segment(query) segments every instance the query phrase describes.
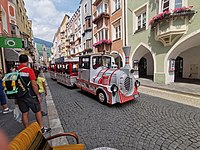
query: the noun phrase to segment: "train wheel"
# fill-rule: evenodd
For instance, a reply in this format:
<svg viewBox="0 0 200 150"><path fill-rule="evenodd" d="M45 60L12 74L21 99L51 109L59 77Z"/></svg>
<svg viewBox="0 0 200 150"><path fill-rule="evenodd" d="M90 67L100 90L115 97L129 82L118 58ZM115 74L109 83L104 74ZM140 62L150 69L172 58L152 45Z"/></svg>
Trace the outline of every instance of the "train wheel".
<svg viewBox="0 0 200 150"><path fill-rule="evenodd" d="M105 104L107 103L107 99L105 93L103 91L99 91L97 95L98 97L99 102Z"/></svg>

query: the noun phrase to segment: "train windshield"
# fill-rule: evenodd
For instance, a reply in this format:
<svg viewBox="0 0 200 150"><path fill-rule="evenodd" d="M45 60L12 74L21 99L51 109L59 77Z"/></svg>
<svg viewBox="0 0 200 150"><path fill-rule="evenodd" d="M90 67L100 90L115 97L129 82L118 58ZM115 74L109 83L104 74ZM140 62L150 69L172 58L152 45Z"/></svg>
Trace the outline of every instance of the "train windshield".
<svg viewBox="0 0 200 150"><path fill-rule="evenodd" d="M92 63L93 69L96 69L101 66L104 66L108 68L111 68L111 57L105 56L94 56L92 59Z"/></svg>

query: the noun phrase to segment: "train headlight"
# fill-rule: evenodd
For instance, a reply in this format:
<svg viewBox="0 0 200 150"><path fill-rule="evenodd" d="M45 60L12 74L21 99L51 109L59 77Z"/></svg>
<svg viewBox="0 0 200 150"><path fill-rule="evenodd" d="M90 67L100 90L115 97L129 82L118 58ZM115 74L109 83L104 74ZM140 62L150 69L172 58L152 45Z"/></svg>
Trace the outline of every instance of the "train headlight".
<svg viewBox="0 0 200 150"><path fill-rule="evenodd" d="M131 69L130 72L130 74L133 74L134 73L134 69Z"/></svg>
<svg viewBox="0 0 200 150"><path fill-rule="evenodd" d="M135 86L138 87L140 86L140 81L136 80L135 82Z"/></svg>
<svg viewBox="0 0 200 150"><path fill-rule="evenodd" d="M115 93L118 91L118 88L114 83L111 87L111 91Z"/></svg>

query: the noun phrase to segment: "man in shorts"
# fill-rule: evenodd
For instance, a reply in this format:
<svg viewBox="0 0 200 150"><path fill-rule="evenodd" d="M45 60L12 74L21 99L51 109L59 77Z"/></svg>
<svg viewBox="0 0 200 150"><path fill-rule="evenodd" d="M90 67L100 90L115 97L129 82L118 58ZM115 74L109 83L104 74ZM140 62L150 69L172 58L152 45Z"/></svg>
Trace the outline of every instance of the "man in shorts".
<svg viewBox="0 0 200 150"><path fill-rule="evenodd" d="M36 77L33 70L32 69L27 67L28 63L28 56L24 54L23 54L19 56L19 60L20 64L18 68L19 72L20 70L20 75L27 86L29 82L31 84L28 86L30 90L22 97L17 99L17 102L19 106L19 108L22 113L22 121L25 127L27 127L29 124L29 109L31 109L35 114L36 119L41 128L41 129L43 133L47 132L51 130L51 128L45 128L43 125L42 120L42 116L40 106L41 99L38 91L38 87L36 81Z"/></svg>

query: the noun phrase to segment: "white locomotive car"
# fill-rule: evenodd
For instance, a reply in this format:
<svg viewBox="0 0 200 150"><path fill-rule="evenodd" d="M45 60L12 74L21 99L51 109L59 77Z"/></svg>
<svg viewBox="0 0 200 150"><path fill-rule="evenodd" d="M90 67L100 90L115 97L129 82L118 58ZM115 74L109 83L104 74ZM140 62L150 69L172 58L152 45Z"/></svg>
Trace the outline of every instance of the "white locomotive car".
<svg viewBox="0 0 200 150"><path fill-rule="evenodd" d="M114 59L111 55L95 54L88 55L84 55L79 57L79 69L78 73L77 82L76 84L81 90L86 91L92 94L97 95L98 99L101 103L109 104L122 103L132 100L133 100L139 96L138 88L139 84L139 81L135 80L134 75L133 77L134 70L130 69L129 60L130 47L125 47L123 48L126 58L126 63L125 67L121 68L120 69L116 67Z"/></svg>

